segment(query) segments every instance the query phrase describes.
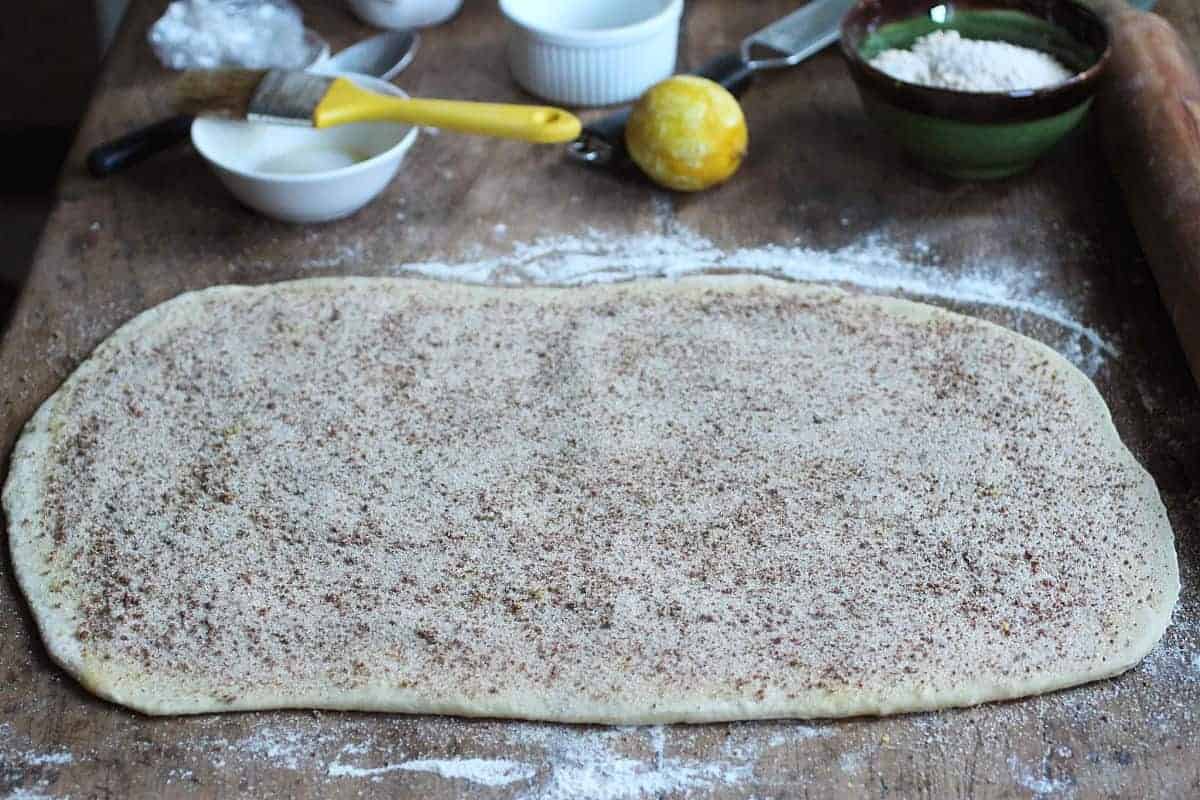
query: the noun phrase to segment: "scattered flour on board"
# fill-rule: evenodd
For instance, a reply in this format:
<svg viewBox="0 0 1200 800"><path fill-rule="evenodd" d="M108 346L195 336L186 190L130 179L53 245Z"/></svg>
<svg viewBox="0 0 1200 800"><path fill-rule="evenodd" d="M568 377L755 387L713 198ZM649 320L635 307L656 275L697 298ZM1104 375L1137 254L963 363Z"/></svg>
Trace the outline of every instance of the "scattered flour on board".
<svg viewBox="0 0 1200 800"><path fill-rule="evenodd" d="M831 252L791 245L778 245L726 250L699 234L681 228L672 234L640 234L616 236L590 229L579 235L551 236L514 244L510 252L500 255L471 255L460 261L428 261L399 264L392 268L392 274L421 276L441 280L504 285L551 285L570 286L654 277L671 278L711 271L743 271L802 281L845 284L880 293L896 293L914 298L997 308L1046 320L1058 331L1049 343L1089 375L1095 375L1107 358L1119 355L1117 347L1100 332L1079 322L1069 302L1039 289L1041 273L1029 265L994 260L953 271L905 257L896 245L878 238L867 238L860 243Z"/></svg>
<svg viewBox="0 0 1200 800"><path fill-rule="evenodd" d="M352 245L341 245L333 253L320 258L315 258L305 263L308 268L331 268L351 265L363 261L364 249L360 241Z"/></svg>
<svg viewBox="0 0 1200 800"><path fill-rule="evenodd" d="M670 793L712 789L720 785L737 785L753 775L753 760L745 753L741 758L693 761L672 756L667 751L666 732L660 725L646 730L650 754L649 758L626 755L613 748L614 740L627 732L619 728L596 732L578 732L538 727L526 736L545 749L549 757L548 774L544 783L525 797L531 800L566 800L583 797L599 800L616 800L620 798L655 797Z"/></svg>
<svg viewBox="0 0 1200 800"><path fill-rule="evenodd" d="M235 742L232 746L235 752L261 756L275 764L290 769L300 769L314 746L328 743L334 739L334 734L301 730L285 726L268 726L258 730L249 736Z"/></svg>
<svg viewBox="0 0 1200 800"><path fill-rule="evenodd" d="M53 796L57 798L62 796L46 794L52 784L56 768L68 767L76 762L76 755L62 749L42 750L32 747L30 740L17 732L10 723L0 723L0 779L6 778L6 771L11 769L18 775L28 770L32 778L32 784L12 789L9 793L0 795L3 800L40 800Z"/></svg>
<svg viewBox="0 0 1200 800"><path fill-rule="evenodd" d="M168 784L193 782L200 769L241 770L252 764L323 777L326 781L363 780L376 783L392 772L426 773L459 784L459 789L513 787L522 800L624 800L694 793L741 785L756 778L755 768L776 753L835 735L831 724L792 722L730 724L726 738L714 744L703 727L652 726L589 728L530 722L487 722L475 725L469 740L482 751L506 753L505 757L487 757L461 749L461 721L455 719L398 717L382 729L368 726L366 718L318 715L294 715L279 721L265 715L248 734L237 736L204 735L203 730L233 722L235 718L209 717L195 720L197 733L183 742L182 759L166 775ZM0 754L21 766L72 764L77 759L68 752L24 753L24 740L16 743L11 726L0 722ZM412 753L395 753L395 737L386 733L391 726L406 728ZM30 800L51 787L50 780L42 780L8 797Z"/></svg>
<svg viewBox="0 0 1200 800"><path fill-rule="evenodd" d="M61 796L45 794L37 790L33 790L26 788L17 788L10 793L3 796L3 800L60 800Z"/></svg>
<svg viewBox="0 0 1200 800"><path fill-rule="evenodd" d="M1144 674L1151 677L1162 675L1175 685L1200 683L1200 651L1194 649L1183 637L1195 641L1195 636L1200 633L1200 619L1189 613L1187 607L1181 604L1176 607L1168 633L1142 661L1139 667Z"/></svg>
<svg viewBox="0 0 1200 800"><path fill-rule="evenodd" d="M1037 769L1021 763L1014 755L1008 759L1008 766L1016 783L1034 793L1035 797L1042 798L1070 796L1074 791L1076 784L1074 779L1070 777L1053 777L1047 773L1047 765L1049 761L1049 752L1047 752L1040 769L1041 775Z"/></svg>
<svg viewBox="0 0 1200 800"><path fill-rule="evenodd" d="M60 766L70 764L75 761L73 754L61 751L59 752L42 753L26 752L24 761L31 766L40 766L53 765Z"/></svg>
<svg viewBox="0 0 1200 800"><path fill-rule="evenodd" d="M332 777L375 777L394 771L429 772L450 779L462 779L475 784L496 787L532 778L537 770L530 765L506 759L454 758L450 759L421 759L375 767L362 768L336 761L329 764L326 774Z"/></svg>
<svg viewBox="0 0 1200 800"><path fill-rule="evenodd" d="M674 751L693 749L698 734L694 728L675 729L663 726L590 729L539 723L516 723L496 728L486 739L488 745L515 754L535 751L537 758L486 758L464 755L451 758L426 758L370 764L371 758L359 758L376 749L373 741L344 745L337 756L323 767L329 779L368 779L376 782L384 775L398 771L425 772L479 786L496 788L524 782L528 787L518 796L525 800L564 800L584 797L593 800L622 800L701 791L742 784L754 776L754 766L766 752L805 741L833 735L828 727L798 723L778 723L778 730L763 741L734 724L735 735L725 742L711 758L693 759L677 756ZM429 721L434 730L449 723Z"/></svg>
<svg viewBox="0 0 1200 800"><path fill-rule="evenodd" d="M64 766L74 763L77 759L72 753L59 749L42 751L32 747L29 741L17 733L9 723L0 723L0 756L14 764L29 767Z"/></svg>
<svg viewBox="0 0 1200 800"><path fill-rule="evenodd" d="M838 759L839 768L848 773L854 773L861 769L863 765L864 757L862 753L848 751L842 753Z"/></svg>

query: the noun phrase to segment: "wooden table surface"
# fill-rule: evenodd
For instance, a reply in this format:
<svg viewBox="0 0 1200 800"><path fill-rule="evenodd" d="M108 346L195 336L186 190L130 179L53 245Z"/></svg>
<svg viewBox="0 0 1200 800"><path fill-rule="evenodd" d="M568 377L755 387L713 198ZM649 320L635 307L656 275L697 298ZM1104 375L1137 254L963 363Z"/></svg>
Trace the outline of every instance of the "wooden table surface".
<svg viewBox="0 0 1200 800"><path fill-rule="evenodd" d="M106 182L90 180L80 167L85 149L167 111L169 79L145 45L145 32L165 3L135 1L81 131L30 278L0 347L0 452L6 456L23 422L102 338L138 312L186 290L228 282L260 283L304 275L391 274L402 264L502 256L541 236L595 232L602 239L690 232L728 251L779 243L833 251L870 241L886 243L946 276L1000 264L1021 279L1008 307L931 298L1064 347L1062 324L1028 309L1059 307L1114 348L1091 356L1091 370L1124 438L1160 485L1178 540L1184 591L1175 624L1148 662L1116 680L1004 705L889 719L614 729L362 714L290 712L153 720L94 699L50 663L4 558L0 568L0 797L538 797L1123 797L1200 797L1200 619L1197 594L1200 524L1200 401L1091 129L1073 136L1028 174L1000 183L953 183L908 166L868 124L838 54L829 51L787 73L764 79L743 99L752 132L751 156L734 182L702 196L675 196L638 180L585 171L564 161L560 150L447 135L421 136L402 174L378 200L350 219L322 226L290 226L265 220L239 207L187 147ZM504 64L504 31L492 2L471 0L457 20L428 32L421 53L397 83L417 95L520 99ZM792 2L690 0L679 65L692 68L788 10ZM338 47L370 32L333 1L304 3L308 21ZM1200 45L1200 14L1192 0L1164 0L1160 10Z"/></svg>

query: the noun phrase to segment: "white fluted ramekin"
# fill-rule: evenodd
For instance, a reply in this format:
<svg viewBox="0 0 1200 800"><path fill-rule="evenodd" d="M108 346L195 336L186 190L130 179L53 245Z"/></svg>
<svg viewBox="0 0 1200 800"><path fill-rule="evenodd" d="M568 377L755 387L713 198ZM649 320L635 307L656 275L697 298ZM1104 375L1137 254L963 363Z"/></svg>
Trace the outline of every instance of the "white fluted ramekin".
<svg viewBox="0 0 1200 800"><path fill-rule="evenodd" d="M653 84L669 76L674 70L683 0L500 0L500 8L514 28L509 44L509 61L514 79L529 92L559 104L575 106L608 105L633 101Z"/></svg>

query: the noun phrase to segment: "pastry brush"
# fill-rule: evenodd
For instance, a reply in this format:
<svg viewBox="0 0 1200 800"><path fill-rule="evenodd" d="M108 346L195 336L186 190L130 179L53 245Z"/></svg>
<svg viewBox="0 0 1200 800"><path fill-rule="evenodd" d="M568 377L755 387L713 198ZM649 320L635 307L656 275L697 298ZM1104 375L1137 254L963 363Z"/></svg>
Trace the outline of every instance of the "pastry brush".
<svg viewBox="0 0 1200 800"><path fill-rule="evenodd" d="M571 142L581 132L580 120L564 109L542 106L394 97L364 89L345 77L332 77L297 71L214 70L184 72L177 85L179 111L200 116L224 116L256 122L310 126L321 128L359 122L400 122L474 134L539 143Z"/></svg>

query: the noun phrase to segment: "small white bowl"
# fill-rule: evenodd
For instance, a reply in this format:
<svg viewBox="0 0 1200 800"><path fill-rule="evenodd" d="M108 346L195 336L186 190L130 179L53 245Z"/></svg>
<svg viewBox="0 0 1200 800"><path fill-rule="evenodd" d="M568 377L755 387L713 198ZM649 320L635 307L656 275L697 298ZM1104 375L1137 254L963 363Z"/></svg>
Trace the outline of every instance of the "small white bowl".
<svg viewBox="0 0 1200 800"><path fill-rule="evenodd" d="M501 10L514 27L508 50L511 71L516 81L529 92L560 104L582 106L618 104L634 100L652 85L669 76L674 70L683 0L500 0Z"/></svg>
<svg viewBox="0 0 1200 800"><path fill-rule="evenodd" d="M463 0L347 0L354 13L367 23L381 28L394 29L403 29L429 27L444 22L456 14L462 6Z"/></svg>
<svg viewBox="0 0 1200 800"><path fill-rule="evenodd" d="M267 216L288 222L309 223L338 219L355 212L380 193L393 178L417 136L417 127L394 123L359 123L320 129L199 117L191 127L191 142L232 194L247 206ZM386 81L362 75L346 75L365 88L404 97L408 95Z"/></svg>

